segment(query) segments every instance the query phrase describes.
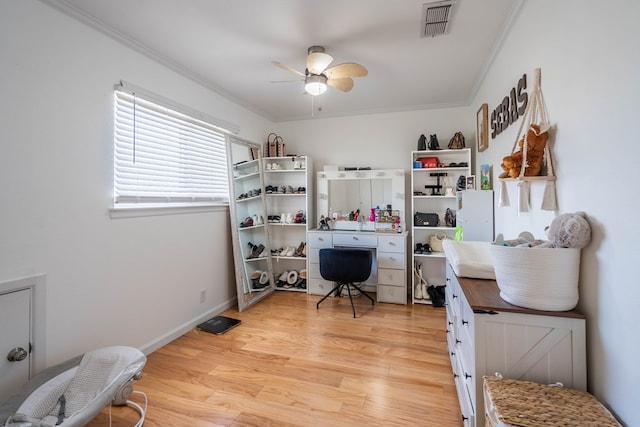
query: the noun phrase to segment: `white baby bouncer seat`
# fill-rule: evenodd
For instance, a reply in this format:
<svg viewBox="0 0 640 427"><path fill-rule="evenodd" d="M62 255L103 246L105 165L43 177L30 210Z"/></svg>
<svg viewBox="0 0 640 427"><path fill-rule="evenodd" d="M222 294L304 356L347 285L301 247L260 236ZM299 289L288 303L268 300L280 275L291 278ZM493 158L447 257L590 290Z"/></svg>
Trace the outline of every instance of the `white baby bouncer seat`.
<svg viewBox="0 0 640 427"><path fill-rule="evenodd" d="M83 426L96 416L103 408L112 403L119 405L128 405L134 407L140 414L140 418L136 426L143 426L146 409L146 402L145 408L127 399L132 392L132 380L141 378L141 371L146 362L145 354L135 348L123 346L112 346L88 352L83 355L79 364L63 371L45 381L34 390L6 420L5 427L50 427L59 426L68 427Z"/></svg>

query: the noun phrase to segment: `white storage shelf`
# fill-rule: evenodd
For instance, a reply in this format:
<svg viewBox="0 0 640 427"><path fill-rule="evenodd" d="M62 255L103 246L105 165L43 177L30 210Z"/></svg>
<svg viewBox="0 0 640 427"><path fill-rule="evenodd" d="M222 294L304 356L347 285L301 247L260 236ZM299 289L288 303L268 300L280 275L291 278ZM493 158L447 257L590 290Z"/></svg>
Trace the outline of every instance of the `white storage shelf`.
<svg viewBox="0 0 640 427"><path fill-rule="evenodd" d="M230 189L235 201L229 204L232 215L232 227L234 227L234 240L238 243L234 249L234 257L238 258L236 268L243 271L235 273L241 278L243 293L248 294L256 292L262 292L265 288L254 288L250 276L256 272L268 271L270 262L268 258L269 250L269 241L266 226L266 222L260 165L258 160L251 160L237 163L231 167L233 177L232 184ZM251 258L253 246L263 245L264 249L259 257ZM253 225L245 227L240 225L249 218L254 221Z"/></svg>
<svg viewBox="0 0 640 427"><path fill-rule="evenodd" d="M307 156L290 157L269 157L263 158L264 168L264 178L267 215L265 223L269 230L271 248L275 251L289 247L296 249L307 244L306 234L310 224L314 224L312 198L312 160ZM271 256L273 261L273 277L277 290L307 292L308 282L305 288L278 286L278 280L282 275L292 271L300 272L306 268L306 256L298 256L282 255L278 252L274 252ZM305 223L286 222L287 214L293 219L300 213L305 217ZM282 222L269 222L269 217L279 216Z"/></svg>
<svg viewBox="0 0 640 427"><path fill-rule="evenodd" d="M429 297L422 292L416 292L416 287L421 281L417 274L416 264L420 265L423 279L430 285L439 286L445 285L445 264L443 252L433 252L429 254L415 254L417 243L424 244L429 242L429 236L443 233L449 238L454 238L455 228L445 226L445 214L447 208L455 210L456 206L455 186L460 176L467 176L471 174L471 149L451 150L415 151L411 152L411 188L412 192L411 203L411 219L416 212L439 214L440 225L436 227L415 226L412 220L411 235L411 245L412 261L411 266L414 270L411 282L411 295L412 303L423 304L431 304ZM413 168L413 164L418 158L437 157L443 167L427 168ZM425 185L437 185L438 179L443 188L434 190L440 195L433 195L431 188L425 188ZM431 176L432 173L448 174L440 177ZM464 167L448 165L466 163ZM448 188L454 191L449 195L445 195Z"/></svg>

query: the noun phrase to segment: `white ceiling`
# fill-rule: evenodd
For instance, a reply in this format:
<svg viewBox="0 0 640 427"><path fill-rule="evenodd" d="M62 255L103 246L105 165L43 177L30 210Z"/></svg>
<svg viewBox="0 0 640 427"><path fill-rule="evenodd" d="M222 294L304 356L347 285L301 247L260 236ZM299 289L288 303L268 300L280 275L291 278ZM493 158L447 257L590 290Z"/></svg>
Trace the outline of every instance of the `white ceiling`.
<svg viewBox="0 0 640 427"><path fill-rule="evenodd" d="M212 89L273 121L307 119L323 117L468 105L481 78L504 34L524 0L456 0L447 35L430 38L420 38L422 6L430 0L149 0L43 0L48 3L111 35ZM285 80L297 80L297 76L274 66L271 62L275 60L304 72L308 46L322 45L334 59L333 65L344 62L357 62L368 68L369 76L354 79L355 87L347 93L331 88L323 95L313 98L303 94L303 81L275 82Z"/></svg>

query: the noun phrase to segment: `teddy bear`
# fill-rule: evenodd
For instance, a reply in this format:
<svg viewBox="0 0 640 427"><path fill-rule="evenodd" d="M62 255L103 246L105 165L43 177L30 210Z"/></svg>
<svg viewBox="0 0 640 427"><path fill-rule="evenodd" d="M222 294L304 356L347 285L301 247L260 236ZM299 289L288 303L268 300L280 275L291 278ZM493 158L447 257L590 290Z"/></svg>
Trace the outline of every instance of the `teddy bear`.
<svg viewBox="0 0 640 427"><path fill-rule="evenodd" d="M537 247L546 248L584 248L590 243L591 237L591 228L585 212L579 211L580 212L562 214L555 218L546 229L548 240Z"/></svg>
<svg viewBox="0 0 640 427"><path fill-rule="evenodd" d="M543 166L544 151L548 140L548 131L542 132L539 125L532 124L529 128L525 137L518 141L519 150L503 158L501 166L504 171L499 177L502 178L508 178L506 177L516 178L520 175L523 159L523 148L526 137L527 151L526 159L527 163L524 173L525 176L538 176Z"/></svg>

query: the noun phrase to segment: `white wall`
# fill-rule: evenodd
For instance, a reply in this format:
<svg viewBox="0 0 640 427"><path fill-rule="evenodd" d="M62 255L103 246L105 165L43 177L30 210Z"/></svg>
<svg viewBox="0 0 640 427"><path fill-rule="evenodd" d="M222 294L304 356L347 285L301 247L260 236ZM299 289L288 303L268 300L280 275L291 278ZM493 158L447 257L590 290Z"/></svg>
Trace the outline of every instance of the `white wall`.
<svg viewBox="0 0 640 427"><path fill-rule="evenodd" d="M527 73L530 93L534 67L542 68L542 85L555 135L554 146L559 212L586 211L593 228L593 241L582 255L579 309L587 315L589 389L627 425L640 425L640 414L635 406L640 388L640 365L636 362L640 349L640 340L634 314L640 293L637 283L637 245L640 236L633 215L640 210L635 184L640 181L637 163L640 153L635 123L640 112L636 98L640 92L640 59L637 48L640 32L635 22L640 14L640 5L631 0L609 2L536 0L526 1L469 107L283 123L278 123L275 130L285 138L288 150L313 156L318 170L325 164L350 165L409 169L409 151L414 150L420 133L437 133L443 147L456 130L463 131L468 145L475 145L475 112L484 101L495 108L523 74ZM515 183L509 183L511 208L496 207L496 231L511 237L525 229L544 239L544 229L556 214L539 210L543 184L532 184L532 212L518 216ZM490 142L489 149L475 156L475 173L479 175L479 164L493 164L494 178L501 172L500 161L512 148L520 121Z"/></svg>
<svg viewBox="0 0 640 427"><path fill-rule="evenodd" d="M640 182L640 171L635 165L640 154L637 138L637 117L640 112L637 97L640 92L640 59L637 46L640 35L636 20L640 15L640 4L631 0L607 2L538 0L526 2L473 102L475 106L487 101L493 109L524 72L531 77L536 66L542 69L542 86L551 121L555 126L554 152L560 212L586 211L593 227L593 242L582 253L579 309L587 315L589 389L628 425L640 425L640 415L636 407L640 384L640 368L636 358L640 348L640 337L633 313L640 297L640 290L636 284L639 234L633 215L640 210L640 203L634 195L634 183ZM544 227L549 221L548 215L539 211L540 197L532 199L533 212L517 217L514 188L511 183L512 208L497 208L497 229L510 236L526 228L542 237ZM490 149L478 155L478 162L498 165L513 145L517 126L510 126L507 132L490 141ZM538 196L543 187L538 184Z"/></svg>
<svg viewBox="0 0 640 427"><path fill-rule="evenodd" d="M235 287L230 241L228 209L205 213L121 219L110 219L108 209L112 204L112 97L114 84L122 79L226 121L241 125L241 136L259 140L269 126L265 120L92 29L38 1L0 1L0 126L2 130L0 162L0 282L41 273L46 273L46 349L48 366L87 350L106 345L131 345L149 351L184 330L235 303ZM207 290L208 300L204 305L198 301L201 287Z"/></svg>

